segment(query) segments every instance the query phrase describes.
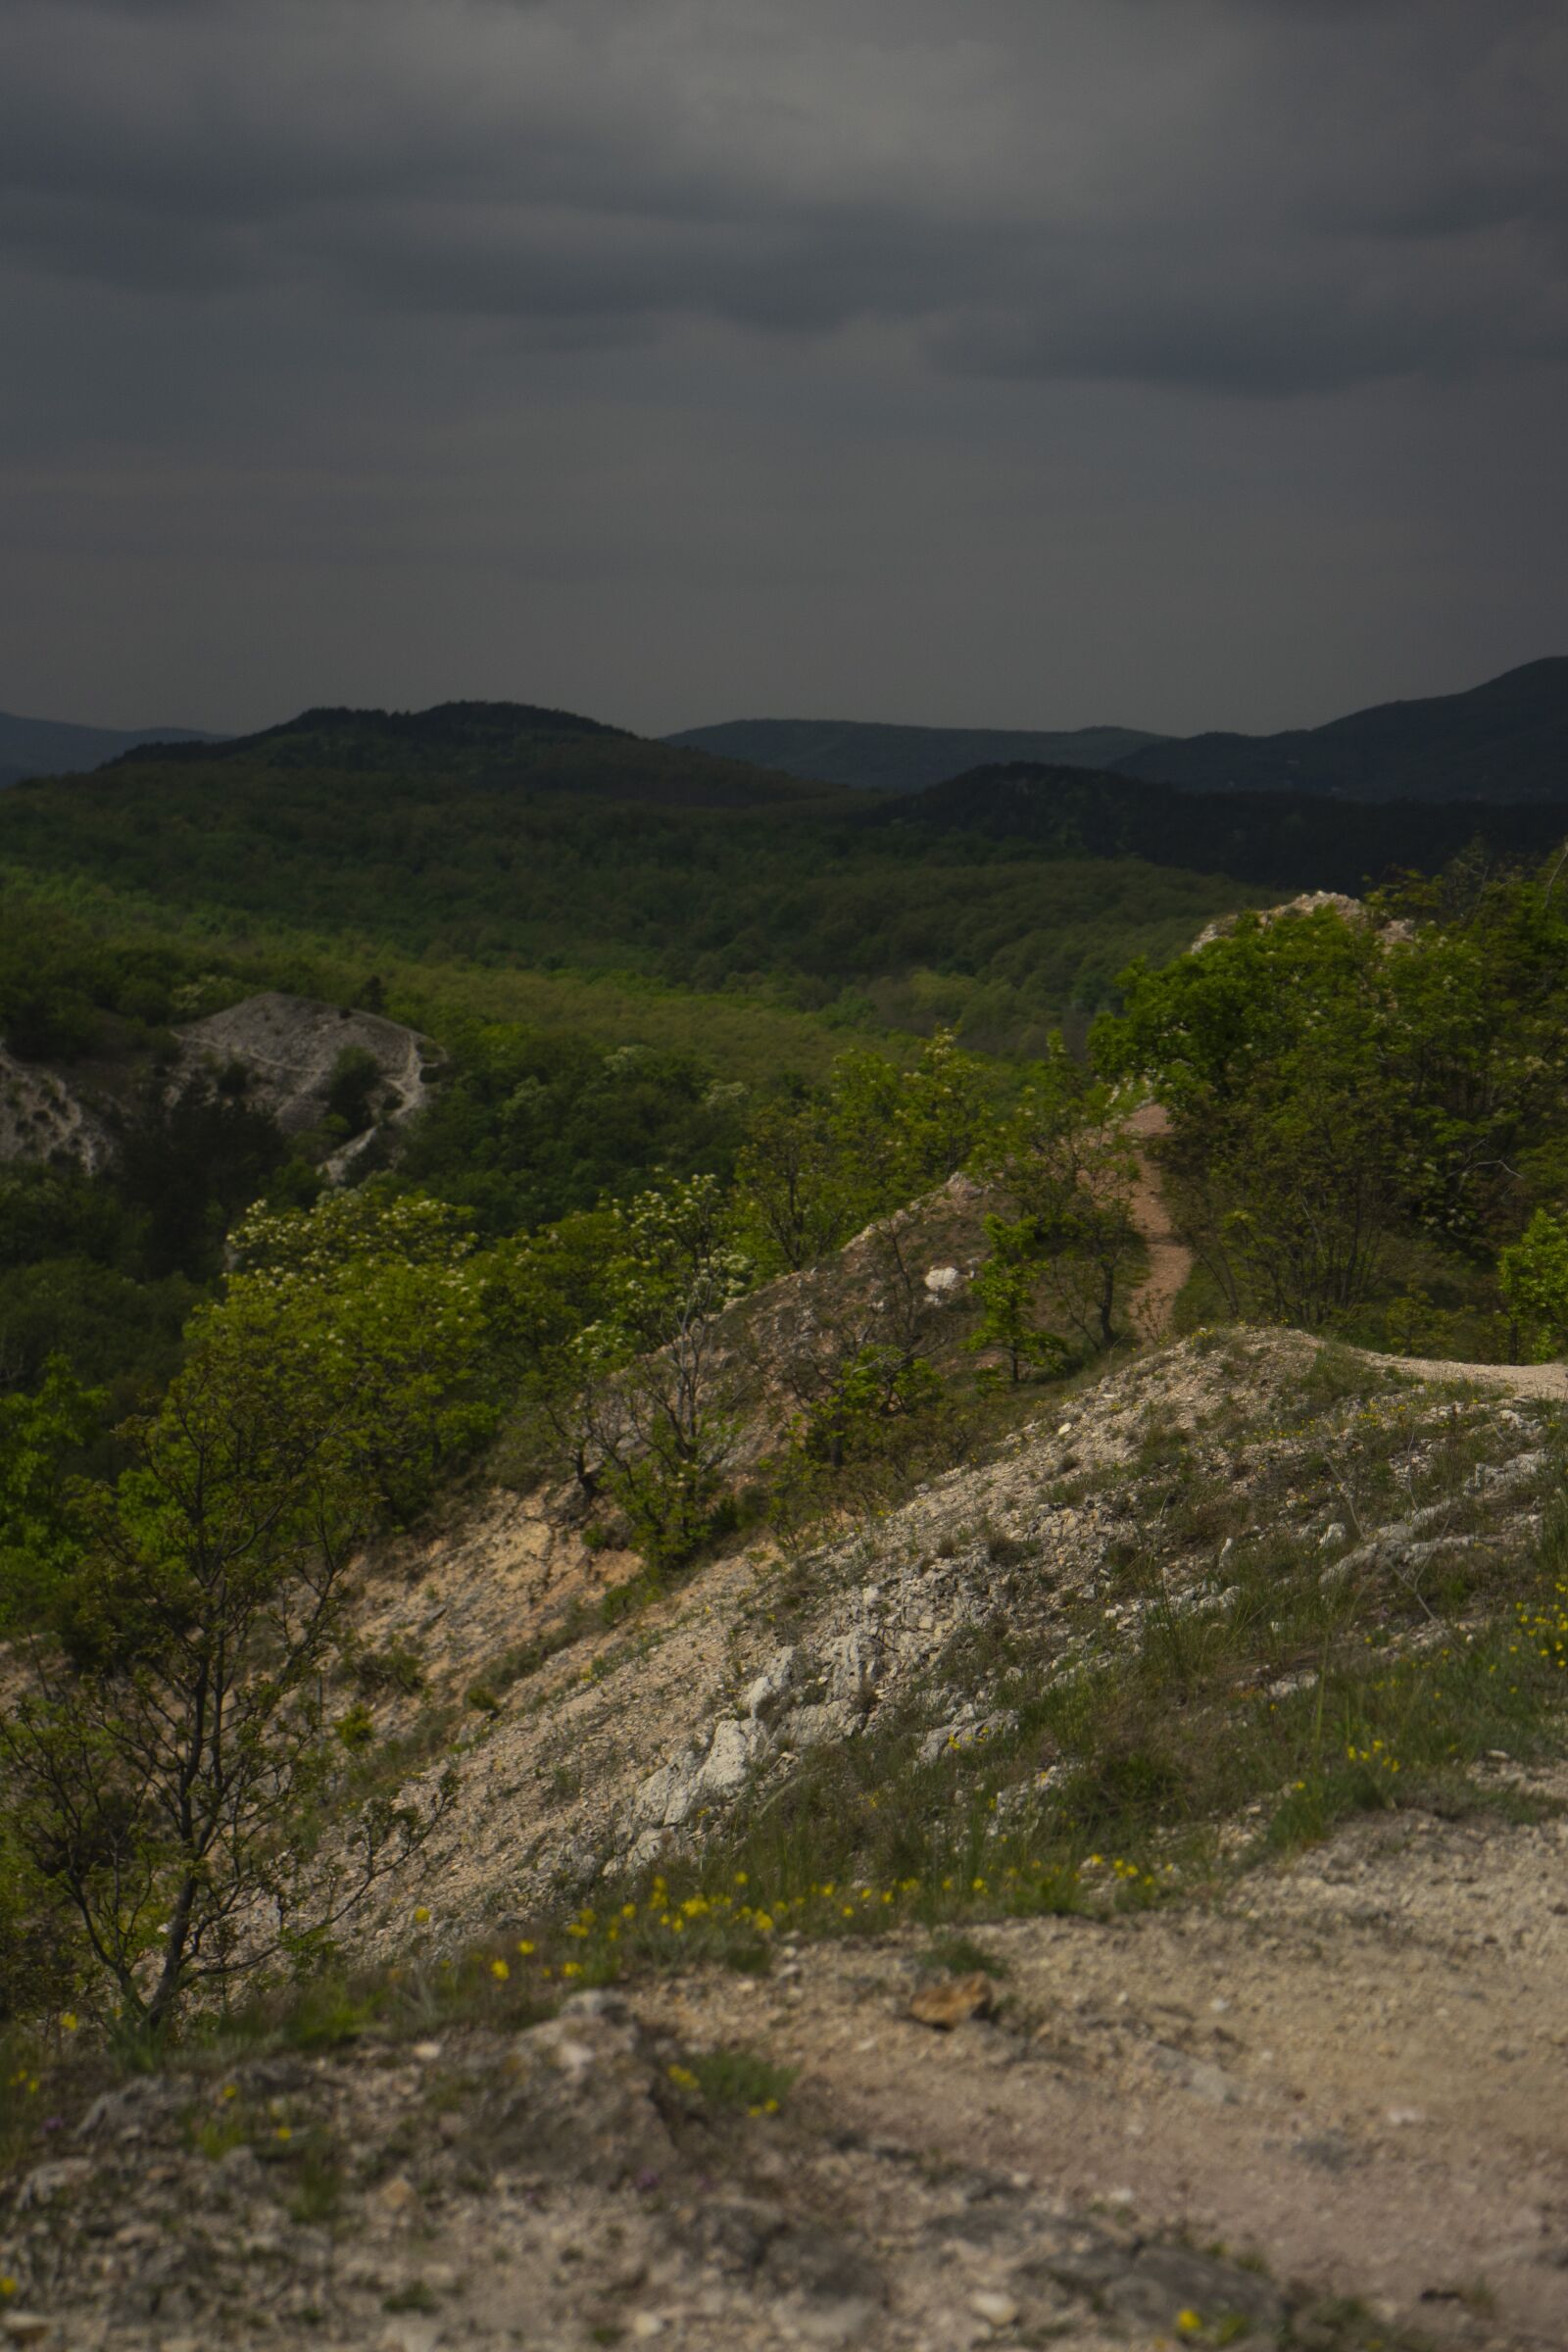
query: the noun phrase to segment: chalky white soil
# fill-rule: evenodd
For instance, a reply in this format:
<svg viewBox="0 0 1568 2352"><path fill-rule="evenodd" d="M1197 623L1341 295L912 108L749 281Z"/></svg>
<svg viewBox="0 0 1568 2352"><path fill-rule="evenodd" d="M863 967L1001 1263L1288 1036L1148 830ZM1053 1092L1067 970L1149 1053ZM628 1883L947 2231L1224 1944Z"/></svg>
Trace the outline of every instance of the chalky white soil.
<svg viewBox="0 0 1568 2352"><path fill-rule="evenodd" d="M981 2345L1166 2346L1250 2316L1255 2342L1422 2341L1494 2352L1556 2352L1568 2337L1568 2140L1562 2089L1568 1959L1564 1826L1446 1825L1415 1815L1354 1830L1290 1871L1250 1880L1227 1904L1099 1925L1074 1918L977 1930L1000 1966L998 2012L938 2034L906 2016L919 1957L907 1942L784 1950L766 1981L705 1974L571 2005L560 2021L513 2037L455 2029L428 2042L246 2060L228 2071L142 2078L64 2116L48 2159L0 2191L0 2264L17 2284L0 2330L65 2352L185 2352L260 2343L354 2352L481 2352L657 2340L702 2352L773 2352L801 2344L925 2352ZM715 2118L677 2086L695 2055L737 2044L802 2070L780 2115ZM328 2139L344 2169L336 2212L320 2220L301 2205L301 2147ZM1336 2332L1327 2310L1343 2294L1371 2306L1353 2339Z"/></svg>

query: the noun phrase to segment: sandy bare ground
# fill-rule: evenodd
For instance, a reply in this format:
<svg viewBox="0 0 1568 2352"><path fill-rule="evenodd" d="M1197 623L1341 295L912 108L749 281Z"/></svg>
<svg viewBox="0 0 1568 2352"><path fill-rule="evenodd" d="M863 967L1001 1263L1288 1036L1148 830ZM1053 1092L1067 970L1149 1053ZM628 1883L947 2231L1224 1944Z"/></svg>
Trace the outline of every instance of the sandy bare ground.
<svg viewBox="0 0 1568 2352"><path fill-rule="evenodd" d="M1519 1395L1557 1400L1568 1398L1568 1367L1561 1362L1522 1365L1461 1362L1447 1359L1423 1359L1357 1350L1369 1364L1432 1382L1463 1382Z"/></svg>
<svg viewBox="0 0 1568 2352"><path fill-rule="evenodd" d="M1523 2349L1568 2343L1568 2111L1562 2099L1568 1972L1568 1825L1450 1824L1420 1814L1359 1826L1290 1870L1249 1880L1221 1904L1103 1924L1079 1919L1004 1924L975 1932L1003 1968L999 2018L933 2034L905 2014L917 1955L892 1946L807 1949L760 1985L711 1978L670 1986L662 2012L690 2037L746 2038L802 2067L802 2079L874 2145L890 2138L932 2159L1027 2175L1037 2193L1262 2260L1277 2278L1369 2300L1380 2315L1443 2343Z"/></svg>

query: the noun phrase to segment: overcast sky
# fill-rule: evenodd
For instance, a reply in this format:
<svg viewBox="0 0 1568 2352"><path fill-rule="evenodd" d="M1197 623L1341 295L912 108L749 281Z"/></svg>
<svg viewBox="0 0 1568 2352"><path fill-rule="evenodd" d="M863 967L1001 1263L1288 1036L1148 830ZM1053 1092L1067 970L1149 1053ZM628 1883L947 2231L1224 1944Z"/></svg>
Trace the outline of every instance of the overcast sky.
<svg viewBox="0 0 1568 2352"><path fill-rule="evenodd" d="M108 723L254 727L321 700L413 707L458 695L552 702L653 732L740 715L831 715L996 725L1291 726L1391 696L1449 691L1568 644L1568 9L1561 0L2 0L0 31L0 709Z"/></svg>

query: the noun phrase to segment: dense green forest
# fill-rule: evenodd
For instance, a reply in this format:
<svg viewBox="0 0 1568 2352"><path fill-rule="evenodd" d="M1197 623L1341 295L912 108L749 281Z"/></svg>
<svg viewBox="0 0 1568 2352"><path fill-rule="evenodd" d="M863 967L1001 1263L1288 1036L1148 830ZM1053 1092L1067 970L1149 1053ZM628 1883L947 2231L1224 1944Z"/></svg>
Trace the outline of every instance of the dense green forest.
<svg viewBox="0 0 1568 2352"><path fill-rule="evenodd" d="M11 875L0 953L0 1038L17 1057L82 1073L116 1147L101 1169L12 1165L0 1248L0 1381L27 1390L56 1351L123 1399L169 1375L189 1306L218 1280L232 1221L252 1200L308 1207L338 1133L283 1138L237 1068L175 1087L178 1024L267 987L384 1010L436 1038L448 1071L437 1100L401 1141L389 1183L445 1200L487 1246L670 1179L729 1182L780 1101L811 1099L855 1037L878 1041L888 1068L908 1067L916 1038L950 1030L966 1053L1038 1057L1060 1027L1082 1058L1095 1018L1147 1005L1150 981L1214 916L1280 889L1362 881L1415 862L1417 842L1481 907L1509 855L1539 858L1557 838L1558 810L1338 806L1304 796L1189 794L1073 769L992 769L901 801L816 795L775 774L652 744L572 715L513 706L457 705L416 715L320 710L249 740L142 749L94 776L20 787L0 799L0 872ZM858 1215L893 1204L896 1188L852 1180L844 1194ZM1449 1265L1434 1280L1453 1310L1480 1294ZM1231 1259L1210 1249L1222 1292L1241 1302Z"/></svg>
<svg viewBox="0 0 1568 2352"><path fill-rule="evenodd" d="M985 1051L1035 1051L1063 1016L1078 1024L1113 1001L1115 974L1132 958L1175 954L1215 913L1310 887L1360 891L1406 866L1430 870L1478 841L1496 858L1540 857L1568 825L1558 807L1344 805L1307 795L1186 793L1083 769L992 769L903 799L818 792L768 771L643 741L590 721L513 706L462 705L414 715L321 711L234 744L138 752L91 777L18 787L0 797L0 869L206 915L216 937L249 924L473 966L621 976L712 995L726 992L864 1026L927 1032L946 1023Z"/></svg>
<svg viewBox="0 0 1568 2352"><path fill-rule="evenodd" d="M1568 1187L1568 920L1556 858L1529 877L1494 878L1479 859L1372 902L1371 919L1346 919L1333 908L1262 925L1247 922L1198 956L1124 975L1124 1009L1096 1025L1093 1054L1105 1074L1150 1085L1169 1114L1170 1133L1155 1149L1167 1200L1200 1264L1186 1302L1187 1319L1248 1319L1337 1331L1359 1344L1462 1360L1516 1360L1558 1353L1568 1340L1568 1288L1526 1295L1524 1266L1548 1259Z"/></svg>
<svg viewBox="0 0 1568 2352"><path fill-rule="evenodd" d="M992 769L901 801L814 795L778 775L642 741L583 718L513 706L458 705L416 715L319 710L249 740L141 749L98 775L17 788L0 799L0 873L10 873L0 950L0 1040L20 1058L81 1074L116 1144L106 1166L10 1166L0 1246L0 1383L29 1391L57 1353L121 1405L169 1377L192 1302L213 1290L234 1219L253 1200L303 1209L320 1191L319 1163L342 1134L283 1138L237 1068L176 1088L177 1025L267 987L383 1010L437 1039L448 1072L436 1102L402 1139L389 1183L445 1200L487 1246L671 1179L730 1182L782 1102L811 1100L855 1037L877 1041L888 1068L908 1067L916 1038L948 1029L968 1054L1038 1056L1060 1026L1082 1057L1096 1016L1147 1003L1148 981L1213 917L1264 891L1362 880L1414 862L1417 841L1483 894L1509 854L1539 857L1557 839L1555 809L1346 808L1306 797L1189 794L1072 769ZM845 1216L891 1206L898 1187L852 1180ZM1452 1263L1433 1277L1446 1312L1481 1296Z"/></svg>
<svg viewBox="0 0 1568 2352"><path fill-rule="evenodd" d="M416 720L327 712L236 744L131 758L90 777L17 787L0 797L0 865L30 876L100 882L120 894L210 913L219 934L247 919L338 939L347 934L420 957L631 975L706 992L732 990L862 1023L925 1029L952 1020L985 1047L1036 1044L1063 1011L1108 1003L1115 972L1132 955L1174 953L1216 911L1248 903L1247 884L1126 849L1102 861L1094 848L1033 856L976 837L957 843L866 824L863 801L812 794L790 780L546 714L465 705Z"/></svg>
<svg viewBox="0 0 1568 2352"><path fill-rule="evenodd" d="M290 954L237 954L111 934L51 904L0 895L0 1042L21 1064L38 1064L90 1098L116 1145L110 1163L91 1175L68 1159L0 1161L0 1392L34 1387L51 1355L64 1355L83 1380L108 1383L121 1405L170 1376L184 1319L219 1275L231 1223L253 1201L305 1206L321 1192L318 1162L352 1130L341 1116L316 1134L286 1138L257 1102L238 1065L193 1081L178 1066L176 1026L270 987L330 991L433 1024L446 1054L441 1091L403 1144L396 1180L461 1205L487 1237L532 1228L662 1174L727 1173L734 1163L750 1088L693 1049L496 1018L463 998L462 975L450 971L405 1006L377 973L351 981ZM764 1015L759 1058L780 1049ZM682 1011L687 1032L702 1026L689 1002L667 1001ZM795 1045L805 1024L782 1032Z"/></svg>
<svg viewBox="0 0 1568 2352"><path fill-rule="evenodd" d="M1018 857L1127 858L1134 856L1160 865L1197 864L1248 883L1280 891L1330 890L1355 896L1406 869L1436 870L1462 854L1479 853L1500 863L1541 858L1568 834L1568 803L1558 800L1500 805L1479 801L1359 803L1283 791L1173 791L1168 785L1057 767L1014 764L977 770L913 797L884 803L867 816L871 826L916 835L958 856L978 841Z"/></svg>

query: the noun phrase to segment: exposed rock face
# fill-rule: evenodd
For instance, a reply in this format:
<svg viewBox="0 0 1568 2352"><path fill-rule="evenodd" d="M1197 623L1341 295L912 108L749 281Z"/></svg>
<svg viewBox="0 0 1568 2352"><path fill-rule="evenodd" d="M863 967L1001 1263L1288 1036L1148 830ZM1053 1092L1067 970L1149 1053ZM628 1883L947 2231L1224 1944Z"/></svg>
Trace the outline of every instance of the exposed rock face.
<svg viewBox="0 0 1568 2352"><path fill-rule="evenodd" d="M381 1016L269 991L182 1028L179 1033L186 1071L238 1061L251 1073L255 1099L271 1112L287 1135L317 1127L325 1115L334 1069L345 1051L354 1049L373 1056L380 1074L371 1102L378 1122L400 1125L427 1101L441 1050L427 1037ZM326 1163L329 1175L341 1176L369 1146L374 1130L351 1141Z"/></svg>
<svg viewBox="0 0 1568 2352"><path fill-rule="evenodd" d="M1519 1368L1493 1367L1495 1394L1466 1401L1367 1379L1402 1433L1396 1486L1366 1488L1352 1458L1366 1396L1306 1395L1319 1350L1299 1334L1194 1340L1122 1365L998 1446L787 1560L761 1547L705 1562L628 1630L584 1608L581 1635L514 1679L473 1724L451 1845L426 1857L432 1950L410 1971L406 1900L361 1946L404 1968L424 2042L377 2025L333 2049L173 2061L168 2075L42 2095L35 2146L0 2187L0 2276L50 2352L148 2352L318 2339L341 2352L419 2352L663 2339L687 2352L782 2352L802 2344L896 2352L1060 2341L1079 2351L1238 2337L1341 2352L1428 2337L1454 2352L1534 2352L1568 2340L1568 2184L1557 2076L1538 2056L1563 2041L1568 1777L1488 1755L1481 1790L1521 1800L1450 1819L1415 1806L1361 1818L1293 1861L1211 1878L1125 1915L975 1917L950 1937L909 1919L887 1934L810 1941L777 1920L765 1977L675 1964L539 2016L564 1987L512 1922L517 1908L724 1835L823 1741L873 1743L902 1724L940 1806L982 1745L1016 1735L1028 1702L997 1688L1003 1636L1038 1683L1234 1609L1247 1541L1199 1516L1182 1530L1171 1441L1239 1499L1238 1521L1288 1533L1307 1577L1338 1572L1386 1599L1428 1571L1431 1545L1466 1544L1466 1572L1503 1571L1555 1494L1559 1423ZM580 1573L571 1541L516 1505L367 1568L376 1643L424 1639L432 1690L451 1698ZM434 1988L441 1955L478 1938L481 2001L446 2013ZM703 2089L709 2060L796 2079L779 2103ZM1002 1817L1059 1802L1063 1767L1033 1746ZM1467 1467L1439 1507L1416 1474L1462 1420ZM1316 1678L1301 1656L1252 1702ZM1158 1578L1119 1576L1131 1539Z"/></svg>
<svg viewBox="0 0 1568 2352"><path fill-rule="evenodd" d="M18 1059L0 1044L0 1160L73 1160L91 1174L105 1165L113 1154L113 1142L104 1121L61 1071Z"/></svg>
<svg viewBox="0 0 1568 2352"><path fill-rule="evenodd" d="M372 1146L380 1129L399 1126L427 1102L440 1065L440 1048L421 1034L380 1016L269 991L178 1029L182 1056L173 1083L175 1091L200 1071L238 1062L251 1074L253 1099L273 1115L287 1135L318 1128L329 1109L328 1095L340 1055L352 1048L372 1056L378 1073L368 1103L375 1122L324 1162L327 1176L340 1179ZM91 1173L107 1165L115 1155L114 1107L99 1108L93 1084L76 1073L20 1060L0 1045L0 1160L74 1160Z"/></svg>
<svg viewBox="0 0 1568 2352"><path fill-rule="evenodd" d="M629 1555L590 1554L570 1529L550 1524L548 1495L517 1501L408 1551L404 1577L372 1577L361 1604L362 1636L373 1651L413 1643L429 1670L418 1703L461 1702L476 1682L493 1684L501 1702L473 1724L457 1811L425 1860L446 1932L456 1937L566 1893L577 1899L619 1871L657 1867L698 1849L782 1790L814 1751L905 1730L911 1762L961 1778L964 1759L1013 1740L1019 1717L997 1695L991 1659L1001 1642L1029 1658L1038 1689L1093 1671L1105 1643L1135 1652L1151 1621L1223 1619L1237 1602L1235 1545L1223 1532L1178 1539L1165 1523L1170 1472L1139 1464L1150 1440L1185 1430L1198 1463L1255 1522L1298 1540L1328 1586L1407 1595L1454 1557L1476 1575L1527 1531L1547 1467L1542 1407L1525 1396L1564 1394L1561 1367L1485 1367L1484 1375L1522 1398L1474 1408L1477 1442L1490 1456L1472 1474L1487 1512L1457 1525L1429 1506L1364 1517L1351 1539L1339 1488L1315 1489L1314 1448L1342 1449L1353 1406L1336 1406L1285 1446L1277 1425L1318 1355L1301 1335L1250 1333L1239 1356L1191 1341L1134 1361L1007 1438L991 1457L948 1471L899 1504L784 1561L765 1544L713 1560L647 1612L636 1639L599 1621L595 1603L635 1567ZM1044 1752L999 1799L999 1815L1018 1829L1060 1802L1067 1768ZM580 1631L516 1679L505 1657L563 1623L564 1608ZM1158 1592L1129 1583L1116 1564L1133 1539L1162 1555ZM1452 1408L1433 1394L1411 1421L1413 1446L1449 1431ZM1275 1699L1306 1686L1314 1661L1283 1657L1264 1677ZM1300 1492L1284 1500L1282 1454L1299 1464ZM1236 1426L1238 1378L1256 1423L1245 1437ZM405 1720L385 1698L377 1703L389 1731ZM1368 1358L1369 1389L1385 1376Z"/></svg>
<svg viewBox="0 0 1568 2352"><path fill-rule="evenodd" d="M1327 908L1335 910L1347 923L1364 925L1373 919L1363 902L1339 891L1308 891L1270 908L1255 910L1255 920L1266 925L1289 916L1309 915ZM1193 941L1190 953L1196 954L1216 940L1231 934L1244 918L1232 912L1215 918ZM1378 925L1380 939L1387 942L1410 936L1410 926L1402 919L1396 918Z"/></svg>
<svg viewBox="0 0 1568 2352"><path fill-rule="evenodd" d="M764 1727L754 1719L719 1718L704 1739L693 1742L684 1753L651 1775L635 1791L627 1811L628 1834L681 1827L704 1803L726 1803L740 1793L755 1763L774 1744Z"/></svg>

